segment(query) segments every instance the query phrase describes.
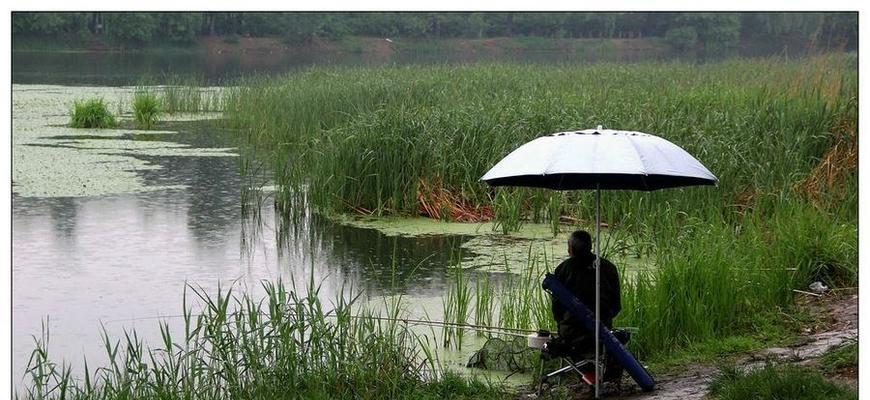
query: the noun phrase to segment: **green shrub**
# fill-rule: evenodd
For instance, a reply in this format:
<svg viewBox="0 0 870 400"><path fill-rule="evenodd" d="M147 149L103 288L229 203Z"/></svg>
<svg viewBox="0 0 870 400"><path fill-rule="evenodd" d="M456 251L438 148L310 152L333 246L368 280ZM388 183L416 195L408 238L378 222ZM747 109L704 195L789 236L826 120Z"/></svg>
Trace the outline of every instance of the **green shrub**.
<svg viewBox="0 0 870 400"><path fill-rule="evenodd" d="M85 101L75 101L70 122L70 126L74 128L110 128L117 125L116 119L109 111L106 103L101 99L92 99Z"/></svg>
<svg viewBox="0 0 870 400"><path fill-rule="evenodd" d="M748 372L736 367L727 367L722 369L719 375L715 378L710 387L712 398L724 400L737 400L750 399L754 400L773 399L807 400L824 399L836 400L841 399L857 399L857 393L847 388L826 380L821 374L803 367L789 365L783 366L768 365L761 368Z"/></svg>
<svg viewBox="0 0 870 400"><path fill-rule="evenodd" d="M134 117L136 124L139 129L152 129L157 121L159 115L161 111L158 99L154 94L147 92L137 92L135 95L133 104L134 112Z"/></svg>

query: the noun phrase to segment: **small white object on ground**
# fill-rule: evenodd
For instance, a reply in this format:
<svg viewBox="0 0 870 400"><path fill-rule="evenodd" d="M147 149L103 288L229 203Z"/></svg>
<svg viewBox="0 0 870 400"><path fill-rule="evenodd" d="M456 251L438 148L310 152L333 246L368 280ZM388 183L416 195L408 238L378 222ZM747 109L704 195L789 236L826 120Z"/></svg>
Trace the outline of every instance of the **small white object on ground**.
<svg viewBox="0 0 870 400"><path fill-rule="evenodd" d="M809 288L812 292L817 293L822 293L826 292L829 288L819 281L816 281L809 285Z"/></svg>

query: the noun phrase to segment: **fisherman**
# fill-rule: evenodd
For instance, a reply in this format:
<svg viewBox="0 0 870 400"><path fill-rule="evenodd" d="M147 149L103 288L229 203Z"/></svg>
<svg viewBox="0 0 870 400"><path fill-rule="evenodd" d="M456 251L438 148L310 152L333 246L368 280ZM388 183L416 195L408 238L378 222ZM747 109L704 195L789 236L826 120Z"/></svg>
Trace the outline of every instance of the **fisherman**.
<svg viewBox="0 0 870 400"><path fill-rule="evenodd" d="M568 250L569 258L559 264L554 273L555 278L567 288L576 297L595 314L596 295L595 262L596 255L592 253L592 241L589 232L580 230L572 233L568 240ZM557 299L552 298L552 310L554 318L558 325L559 341L575 348L593 349L594 333L586 329L580 319L569 312ZM600 263L600 275L601 321L608 329L612 329L612 321L621 309L621 302L619 278L616 267L607 259L601 258Z"/></svg>

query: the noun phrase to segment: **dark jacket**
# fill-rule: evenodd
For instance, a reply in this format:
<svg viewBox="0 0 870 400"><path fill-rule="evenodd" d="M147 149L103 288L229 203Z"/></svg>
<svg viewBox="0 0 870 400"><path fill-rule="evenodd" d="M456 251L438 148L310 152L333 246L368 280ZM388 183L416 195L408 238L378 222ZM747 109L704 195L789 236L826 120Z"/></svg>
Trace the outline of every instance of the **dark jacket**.
<svg viewBox="0 0 870 400"><path fill-rule="evenodd" d="M589 253L585 255L573 256L562 262L555 270L554 276L585 305L595 314L595 271L594 266L595 254ZM621 310L620 284L616 267L606 259L602 258L600 263L601 271L600 275L601 283L600 295L601 299L601 322L612 329L612 320ZM557 299L552 298L552 311L559 328L559 334L563 337L571 337L586 334L586 330L581 321L567 311Z"/></svg>

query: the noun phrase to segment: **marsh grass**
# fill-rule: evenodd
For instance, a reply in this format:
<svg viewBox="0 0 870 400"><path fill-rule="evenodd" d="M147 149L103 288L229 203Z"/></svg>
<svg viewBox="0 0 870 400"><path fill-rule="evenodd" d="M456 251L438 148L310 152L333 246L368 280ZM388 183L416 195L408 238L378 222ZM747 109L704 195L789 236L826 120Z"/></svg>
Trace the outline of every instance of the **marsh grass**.
<svg viewBox="0 0 870 400"><path fill-rule="evenodd" d="M74 128L111 128L116 126L117 122L113 114L112 115L103 99L99 99L81 100L75 100L71 114L70 126Z"/></svg>
<svg viewBox="0 0 870 400"><path fill-rule="evenodd" d="M779 399L807 400L814 399L858 399L857 393L850 389L827 380L819 373L803 366L787 365L778 366L770 364L750 371L745 371L737 367L723 367L711 385L711 398L722 400Z"/></svg>
<svg viewBox="0 0 870 400"><path fill-rule="evenodd" d="M754 201L767 194L794 196L792 185L810 172L835 140L841 120L855 120L856 71L838 54L800 60L767 59L727 61L702 65L683 63L595 64L582 66L490 64L463 66L414 66L366 68L315 68L278 78L252 78L225 92L223 113L257 153L272 164L278 185L307 188L312 206L332 212L417 215L420 206L417 196L420 182L439 180L457 201L492 206L501 229L514 231L524 219L554 222L566 214L585 221L595 216L590 192L561 193L529 189L491 189L477 179L509 151L544 133L603 125L610 128L633 129L658 134L687 149L721 178L719 187L661 191L653 193L617 192L605 194L608 223L649 223L649 218L675 209L701 218L724 212L730 218L747 209L760 210ZM752 202L741 202L740 194L754 194ZM293 165L311 165L302 170Z"/></svg>
<svg viewBox="0 0 870 400"><path fill-rule="evenodd" d="M154 93L140 88L134 93L133 108L134 120L138 129L152 129L155 125L162 111L157 97Z"/></svg>
<svg viewBox="0 0 870 400"><path fill-rule="evenodd" d="M460 264L453 268L451 284L448 287L443 299L444 321L456 324L467 324L472 310L472 294L469 280ZM466 329L459 327L445 326L443 329L443 337L442 342L445 347L454 347L461 350Z"/></svg>
<svg viewBox="0 0 870 400"><path fill-rule="evenodd" d="M162 108L169 114L175 114L183 112L217 112L222 110L222 100L220 92L215 89L196 86L182 85L184 86L166 86L162 88L160 95L160 103Z"/></svg>
<svg viewBox="0 0 870 400"><path fill-rule="evenodd" d="M160 323L161 342L155 347L147 346L134 330L125 332L119 340L104 331L103 340L109 363L94 370L86 366L82 379L74 378L68 365L55 365L48 356L48 330L38 339L28 367L29 382L24 397L37 399L148 398L181 399L266 398L441 398L449 393L453 398L500 398L505 395L501 388L446 373L421 348L420 338L401 323L375 318L372 312L352 307L357 298L338 295L327 308L319 299L319 288L311 279L307 292L288 291L281 282L262 284L267 296L261 299L220 289L214 295L191 285L185 290L182 332L174 332L165 321ZM188 304L190 300L200 304L202 311L196 315Z"/></svg>

